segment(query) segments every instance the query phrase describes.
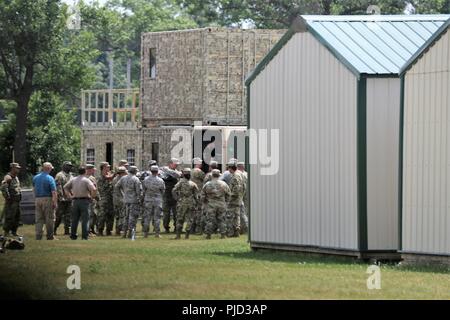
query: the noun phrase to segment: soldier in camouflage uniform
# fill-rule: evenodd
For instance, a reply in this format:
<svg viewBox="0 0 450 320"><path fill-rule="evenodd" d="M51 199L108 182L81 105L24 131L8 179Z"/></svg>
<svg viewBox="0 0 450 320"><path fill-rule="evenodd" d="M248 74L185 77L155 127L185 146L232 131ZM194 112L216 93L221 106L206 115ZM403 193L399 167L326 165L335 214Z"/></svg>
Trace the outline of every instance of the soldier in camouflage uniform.
<svg viewBox="0 0 450 320"><path fill-rule="evenodd" d="M4 212L4 219L5 219L3 227L5 236L8 236L11 231L13 236L17 236L17 230L19 226L21 211L20 212L21 191L20 182L18 176L21 168L18 163L10 163L10 172L6 174L1 184L0 189L5 199Z"/></svg>
<svg viewBox="0 0 450 320"><path fill-rule="evenodd" d="M202 165L203 161L199 158L194 158L193 161L194 167L191 172L191 181L195 183L200 191L201 191L203 187L203 183L205 176L205 174L202 169ZM196 233L202 234L204 229L203 221L204 223L203 215L203 211L201 203L199 202L198 206L197 206L193 223L192 227L192 231Z"/></svg>
<svg viewBox="0 0 450 320"><path fill-rule="evenodd" d="M245 170L245 163L243 162L237 162L237 170L236 172L240 174L242 178L244 186L244 195L242 203L240 209L240 214L241 229L240 231L242 235L248 231L248 219L246 207L248 202L247 197L247 184L248 176L246 171Z"/></svg>
<svg viewBox="0 0 450 320"><path fill-rule="evenodd" d="M58 202L56 212L56 217L54 229L54 235L57 235L57 230L62 220L64 223L64 235L70 235L71 216L72 200L66 196L63 188L65 184L69 182L73 177L71 171L73 167L71 161L66 161L63 163L62 170L56 175L55 179L57 191L58 198Z"/></svg>
<svg viewBox="0 0 450 320"><path fill-rule="evenodd" d="M151 221L153 221L154 230L156 238L160 238L160 220L162 216L162 200L165 189L165 183L158 175L159 170L158 166L154 165L150 169L151 175L146 177L143 183L144 205L143 221L143 225L144 237L148 237L149 227Z"/></svg>
<svg viewBox="0 0 450 320"><path fill-rule="evenodd" d="M110 165L106 162L102 162L100 166L101 175L97 183L97 189L100 196L100 200L98 204L97 229L99 236L104 236L103 231L106 225L106 235L110 236L113 228L114 222L113 194L113 187L112 182L113 176L110 170Z"/></svg>
<svg viewBox="0 0 450 320"><path fill-rule="evenodd" d="M150 168L153 166L157 166L157 162L154 160L150 160L148 164L148 166L149 170L147 171L142 172L139 177L142 183L145 179L145 178L152 175ZM159 167L158 170L159 172Z"/></svg>
<svg viewBox="0 0 450 320"><path fill-rule="evenodd" d="M226 170L223 173L219 179L225 182L229 185L230 185L231 175L229 168L230 165L233 164L237 165L237 159L233 158L231 158L226 166Z"/></svg>
<svg viewBox="0 0 450 320"><path fill-rule="evenodd" d="M95 228L97 221L98 203L100 199L100 197L98 193L97 193L96 197L91 201L89 208L89 232L91 236L96 235ZM84 167L86 167L86 175L88 178L94 185L97 189L97 180L95 177L96 167L92 164L88 164Z"/></svg>
<svg viewBox="0 0 450 320"><path fill-rule="evenodd" d="M122 229L122 221L124 217L125 212L123 200L123 190L118 186L118 182L122 177L127 175L126 167L117 167L116 174L112 182L113 188L113 198L114 214L116 225L116 230L115 234L119 236Z"/></svg>
<svg viewBox="0 0 450 320"><path fill-rule="evenodd" d="M226 204L230 197L231 193L230 189L226 183L218 179L220 176L220 170L215 169L211 172L212 180L206 183L202 189L201 194L201 198L204 205L204 210L206 214L206 224L205 231L207 235L205 239L211 239L211 236L218 228L222 238L225 238L226 232L226 216L227 208Z"/></svg>
<svg viewBox="0 0 450 320"><path fill-rule="evenodd" d="M184 222L186 222L186 233L185 238L188 239L191 231L191 227L195 214L195 210L198 205L199 199L199 191L197 186L194 182L190 181L191 176L191 172L190 168L185 168L183 171L183 177L175 186L172 191L173 196L177 201L177 211L176 238L174 239L179 239L182 231Z"/></svg>
<svg viewBox="0 0 450 320"><path fill-rule="evenodd" d="M205 175L204 179L203 184L207 184L206 183L212 180L212 172L214 169L218 169L218 162L216 161L211 161L209 165L209 172Z"/></svg>
<svg viewBox="0 0 450 320"><path fill-rule="evenodd" d="M132 238L133 230L136 231L136 224L141 208L140 209L141 197L141 190L142 188L140 180L136 176L138 169L134 166L130 166L128 175L123 177L117 182L118 188L123 189L124 197L125 213L124 218L122 221L122 226L124 233L122 238L126 238L128 232L128 238Z"/></svg>
<svg viewBox="0 0 450 320"><path fill-rule="evenodd" d="M177 169L178 164L179 162L177 158L172 158L169 162L167 167L163 167L161 171L161 177L165 183L165 192L163 198L163 224L166 233L170 233L170 217L172 213L174 226L176 230L177 210L177 201L173 198L172 191L174 187L178 182L180 178L181 174Z"/></svg>
<svg viewBox="0 0 450 320"><path fill-rule="evenodd" d="M240 210L243 198L245 192L245 188L242 176L237 172L237 166L235 162L228 164L228 168L231 177L229 185L231 191L231 195L228 204L228 213L227 211L228 219L228 236L233 237L239 237L240 231Z"/></svg>

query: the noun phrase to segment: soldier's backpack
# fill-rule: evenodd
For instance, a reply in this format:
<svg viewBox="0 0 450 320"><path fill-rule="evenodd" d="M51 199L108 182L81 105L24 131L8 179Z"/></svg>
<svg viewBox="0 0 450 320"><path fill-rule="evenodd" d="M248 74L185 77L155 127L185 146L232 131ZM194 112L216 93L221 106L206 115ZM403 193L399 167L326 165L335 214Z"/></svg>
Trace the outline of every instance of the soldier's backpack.
<svg viewBox="0 0 450 320"><path fill-rule="evenodd" d="M23 243L23 239L19 238L20 239L8 239L4 247L5 249L14 250L22 250L25 248L25 244Z"/></svg>

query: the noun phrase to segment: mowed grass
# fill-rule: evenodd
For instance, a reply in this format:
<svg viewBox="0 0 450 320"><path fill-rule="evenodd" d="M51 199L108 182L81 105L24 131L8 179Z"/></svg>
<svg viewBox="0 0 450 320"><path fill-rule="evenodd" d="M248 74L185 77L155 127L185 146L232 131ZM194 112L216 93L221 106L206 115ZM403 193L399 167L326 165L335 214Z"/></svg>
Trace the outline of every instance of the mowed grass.
<svg viewBox="0 0 450 320"><path fill-rule="evenodd" d="M367 290L367 264L334 257L316 257L295 253L260 251L255 252L250 249L245 237L221 240L217 236L208 241L197 235L188 240L173 240L173 234L165 235L160 239L138 237L135 241L113 237L98 237L89 241L73 241L62 235L59 241L34 241L34 226L23 226L18 231L25 236L26 249L22 251L8 251L0 256L0 290L2 295L11 298L56 299L450 299L450 274L448 269L412 268L395 265L386 265L381 268L382 290ZM66 272L69 265L78 265L81 270L81 290L67 290L66 281L69 276Z"/></svg>

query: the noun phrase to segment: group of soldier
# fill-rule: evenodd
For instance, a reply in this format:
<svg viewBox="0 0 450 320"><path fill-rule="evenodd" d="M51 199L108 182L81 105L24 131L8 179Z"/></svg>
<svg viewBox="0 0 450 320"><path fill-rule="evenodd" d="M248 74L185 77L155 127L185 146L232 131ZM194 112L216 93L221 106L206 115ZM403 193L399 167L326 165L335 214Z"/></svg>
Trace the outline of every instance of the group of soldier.
<svg viewBox="0 0 450 320"><path fill-rule="evenodd" d="M92 164L86 164L86 176L95 186L97 190L95 198L91 199L89 206L89 237L115 235L130 238L135 237L138 218L141 217L143 237L147 238L152 225L155 237L161 237L160 225L161 221L165 232L170 234L170 222L173 221L175 238L180 239L183 232L188 239L191 233L206 234L206 238L210 239L211 235L218 232L222 238L229 237L237 237L248 229L248 220L244 204L247 186L247 175L243 163L231 158L223 175L218 169L218 163L212 160L209 166L209 172L202 171L203 161L199 158L193 158L193 168L185 168L179 171L179 160L174 158L168 162L167 166L159 167L154 160L150 161L148 170L140 172L136 166L130 166L125 160L121 160L117 168L113 172L109 163L103 161L100 165L100 173L96 175L96 167ZM65 235L70 235L72 198L64 187L73 177L73 165L66 161L55 177L57 196L56 216L54 230L55 236L59 227L63 222ZM6 190L12 194L20 194L20 186L17 176L20 166L14 164L7 182L2 185L2 191ZM16 235L17 227L14 222L9 229ZM11 203L18 206L20 199L15 202L7 202L7 206ZM5 226L12 224L7 218ZM19 192L14 191L19 185ZM13 217L8 212L6 217ZM15 198L11 194L10 199ZM11 210L5 207L5 211Z"/></svg>

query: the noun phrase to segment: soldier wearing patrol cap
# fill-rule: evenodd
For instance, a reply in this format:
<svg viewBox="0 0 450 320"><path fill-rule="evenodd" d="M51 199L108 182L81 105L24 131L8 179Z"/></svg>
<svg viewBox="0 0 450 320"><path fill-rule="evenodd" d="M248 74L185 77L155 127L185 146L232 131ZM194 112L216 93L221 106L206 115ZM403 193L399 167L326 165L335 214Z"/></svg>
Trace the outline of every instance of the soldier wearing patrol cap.
<svg viewBox="0 0 450 320"><path fill-rule="evenodd" d="M143 185L144 205L144 209L142 221L143 225L144 237L148 236L150 222L153 222L155 237L160 238L160 220L162 216L162 199L165 189L165 183L158 175L159 170L158 166L154 165L150 167L151 175L145 178Z"/></svg>
<svg viewBox="0 0 450 320"><path fill-rule="evenodd" d="M177 212L176 235L175 239L179 239L182 231L184 222L186 222L186 234L185 238L188 239L191 232L191 226L194 218L196 207L198 206L199 198L199 190L197 186L194 182L190 181L191 177L191 168L185 168L182 172L183 176L181 180L176 184L172 191L172 194L175 200L177 200Z"/></svg>
<svg viewBox="0 0 450 320"><path fill-rule="evenodd" d="M3 227L5 236L8 236L10 232L15 236L17 236L17 230L19 226L20 216L21 213L19 204L21 200L21 191L20 182L18 177L21 167L18 163L10 163L10 172L6 174L1 184L0 189L5 199L4 212L4 219L5 219Z"/></svg>
<svg viewBox="0 0 450 320"><path fill-rule="evenodd" d="M106 225L106 235L110 236L113 228L114 222L113 195L113 187L112 182L113 176L110 171L110 166L108 162L102 162L100 166L101 174L100 178L98 179L97 188L100 198L98 205L97 227L98 235L103 236L103 232Z"/></svg>
<svg viewBox="0 0 450 320"><path fill-rule="evenodd" d="M116 223L115 234L120 235L122 229L122 222L124 218L125 213L123 199L123 189L119 188L118 181L123 177L127 175L127 171L125 167L121 166L117 168L116 174L112 181L113 189L113 202L115 222Z"/></svg>
<svg viewBox="0 0 450 320"><path fill-rule="evenodd" d="M166 233L170 233L170 216L173 215L173 221L175 229L177 224L177 202L172 195L172 191L174 187L178 182L180 178L181 174L177 169L179 163L179 159L173 158L168 162L168 166L162 168L161 173L161 177L165 183L165 192L163 198L163 224Z"/></svg>
<svg viewBox="0 0 450 320"><path fill-rule="evenodd" d="M119 163L119 165L117 166L121 167L121 166L126 168L127 171L129 167L129 164L127 160L120 160Z"/></svg>
<svg viewBox="0 0 450 320"><path fill-rule="evenodd" d="M64 223L64 235L70 235L71 216L72 200L66 196L63 188L73 177L71 171L73 167L72 163L69 161L64 161L61 171L57 173L55 179L57 191L58 201L56 213L56 217L54 231L54 235L57 235L57 230L62 220Z"/></svg>
<svg viewBox="0 0 450 320"><path fill-rule="evenodd" d="M212 170L217 169L218 169L218 162L216 161L211 161L209 165L209 171L205 176L203 183L204 184L212 180Z"/></svg>
<svg viewBox="0 0 450 320"><path fill-rule="evenodd" d="M241 175L237 170L237 163L234 161L228 163L228 170L231 178L229 180L229 185L231 192L230 200L229 200L228 204L227 221L228 235L231 237L239 237L241 227L240 214L240 210L244 195L245 191L245 187L243 179Z"/></svg>
<svg viewBox="0 0 450 320"><path fill-rule="evenodd" d="M149 170L147 170L141 173L141 176L140 174L139 179L143 182L145 178L152 175L150 168L153 166L157 166L157 161L155 160L151 160L148 162L148 166ZM159 167L158 170L159 172Z"/></svg>
<svg viewBox="0 0 450 320"><path fill-rule="evenodd" d="M241 161L237 162L237 170L236 172L240 174L242 178L244 186L244 194L242 203L240 209L240 222L241 226L240 233L243 234L247 232L248 230L248 219L246 207L248 207L247 192L247 184L248 176L246 171L245 170L245 163Z"/></svg>
<svg viewBox="0 0 450 320"><path fill-rule="evenodd" d="M127 238L125 237L131 238L133 234L136 230L136 223L139 216L140 210L141 194L142 188L140 180L136 176L138 170L136 166L130 166L128 171L128 175L121 178L118 182L118 188L122 189L124 195L125 213L124 218L122 222L122 230L124 231L123 238Z"/></svg>
<svg viewBox="0 0 450 320"><path fill-rule="evenodd" d="M205 176L205 174L202 169L203 162L201 158L197 157L193 159L193 163L194 167L191 172L191 181L195 183L200 191L201 191L203 187L203 183ZM192 231L196 233L203 234L202 217L202 207L200 201L197 206L193 223L192 227Z"/></svg>
<svg viewBox="0 0 450 320"><path fill-rule="evenodd" d="M95 228L97 223L98 201L101 199L97 191L95 199L93 198L89 206L89 229L91 236L95 236L96 235ZM94 185L97 190L97 179L95 178L95 174L96 170L95 165L91 164L86 164L85 169L86 167L86 175L90 181L94 184Z"/></svg>
<svg viewBox="0 0 450 320"><path fill-rule="evenodd" d="M204 209L206 214L206 224L205 231L207 235L206 239L211 239L211 234L215 232L218 228L222 238L225 238L227 228L226 217L227 203L231 195L230 189L226 183L218 179L220 176L220 171L217 169L213 169L211 173L213 179L205 184L201 192L201 199L204 205Z"/></svg>

